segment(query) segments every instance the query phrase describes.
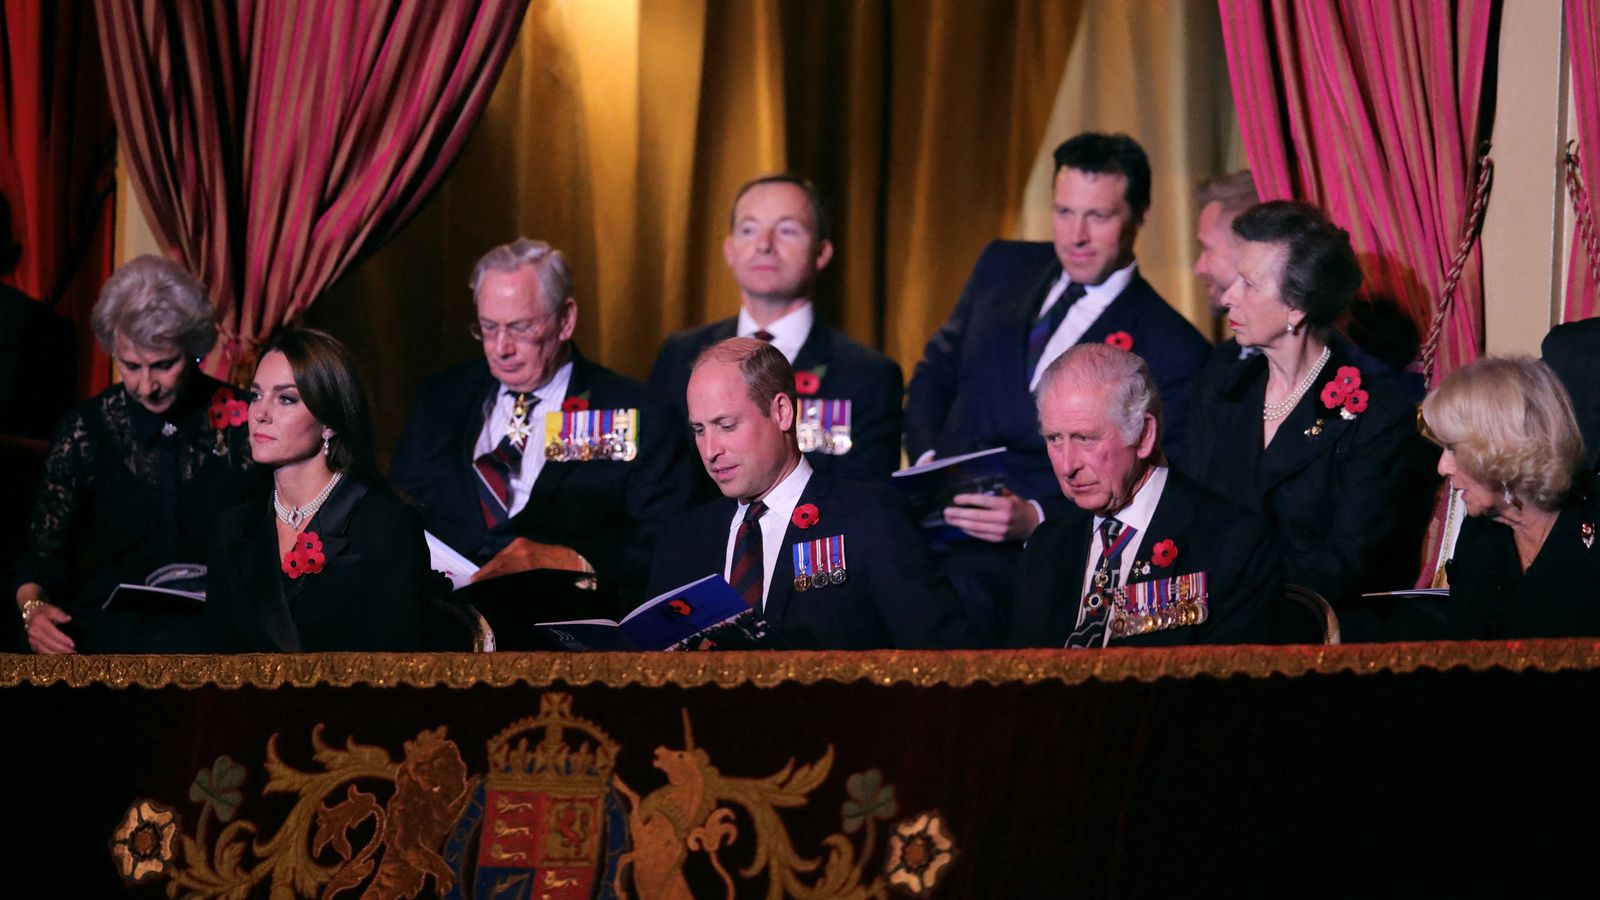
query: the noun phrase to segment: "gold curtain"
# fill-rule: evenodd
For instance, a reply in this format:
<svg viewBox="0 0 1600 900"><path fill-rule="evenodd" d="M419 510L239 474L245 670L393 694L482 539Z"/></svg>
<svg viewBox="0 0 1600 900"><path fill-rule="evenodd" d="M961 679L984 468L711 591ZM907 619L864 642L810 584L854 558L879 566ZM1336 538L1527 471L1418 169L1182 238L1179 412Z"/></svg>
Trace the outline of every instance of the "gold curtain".
<svg viewBox="0 0 1600 900"><path fill-rule="evenodd" d="M476 133L435 197L399 236L330 289L305 318L348 341L365 365L379 415L380 446L391 447L420 380L479 351L465 334L472 312L466 281L472 262L488 247L526 234L564 249L574 268L580 312L578 341L586 354L634 378L646 374L661 340L674 330L733 314L739 300L721 257L728 205L738 184L757 174L790 168L817 180L833 211L837 255L818 288L820 314L864 342L882 348L909 370L954 303L978 250L994 237L1035 233L1024 214L1049 208L1030 184L1060 138L1062 97L1097 97L1071 126L1126 129L1155 150L1183 144L1161 136L1188 129L1203 149L1174 164L1155 158L1158 198L1186 192L1194 179L1215 170L1215 97L1199 112L1184 105L1227 81L1216 40L1216 78L1186 85L1171 72L1204 59L1192 47L1217 30L1212 6L1148 0L1126 6L1050 0L779 0L533 0L511 61ZM1174 239L1142 239L1140 264L1171 297L1192 256L1192 209L1160 199L1155 214L1181 216ZM1130 120L1125 109L1136 102L1151 110ZM1141 75L1147 63L1162 74L1156 83Z"/></svg>

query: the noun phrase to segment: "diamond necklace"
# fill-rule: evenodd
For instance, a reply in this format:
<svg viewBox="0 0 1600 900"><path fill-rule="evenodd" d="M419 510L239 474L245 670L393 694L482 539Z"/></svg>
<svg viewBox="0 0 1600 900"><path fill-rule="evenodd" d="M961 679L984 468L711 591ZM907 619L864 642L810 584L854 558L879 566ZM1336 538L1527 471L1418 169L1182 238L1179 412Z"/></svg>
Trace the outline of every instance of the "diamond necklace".
<svg viewBox="0 0 1600 900"><path fill-rule="evenodd" d="M1277 404L1263 404L1263 421L1272 421L1284 417L1296 406L1318 376L1331 355L1331 348L1326 346L1316 362L1302 379L1291 394L1283 401Z"/></svg>
<svg viewBox="0 0 1600 900"><path fill-rule="evenodd" d="M301 524L314 515L343 476L341 472L335 472L322 490L306 504L296 507L286 507L281 500L276 485L273 491L273 503L275 514L278 519L292 528L298 530Z"/></svg>

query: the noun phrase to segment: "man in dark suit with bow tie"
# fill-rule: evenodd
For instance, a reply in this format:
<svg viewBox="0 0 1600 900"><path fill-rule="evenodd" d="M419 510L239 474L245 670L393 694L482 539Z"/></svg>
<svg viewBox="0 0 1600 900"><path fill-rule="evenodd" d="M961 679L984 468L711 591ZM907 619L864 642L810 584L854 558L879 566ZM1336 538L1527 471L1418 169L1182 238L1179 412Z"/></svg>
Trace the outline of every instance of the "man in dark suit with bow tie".
<svg viewBox="0 0 1600 900"><path fill-rule="evenodd" d="M1132 353L1099 344L1073 347L1047 367L1039 386L1037 406L1042 435L1059 489L1072 507L1037 528L1024 554L1016 604L1010 616L1008 642L1011 646L1076 648L1266 642L1272 640L1274 611L1282 590L1282 569L1273 535L1262 517L1211 493L1164 464L1160 448L1162 402L1146 364Z"/></svg>
<svg viewBox="0 0 1600 900"><path fill-rule="evenodd" d="M964 642L964 625L948 595L932 590L921 543L898 492L885 485L840 480L813 468L798 448L793 372L780 351L757 338L733 338L711 346L696 360L687 389L688 416L701 460L723 497L692 510L660 537L651 574L650 593L655 596L713 573L724 575L791 648L860 649L952 646Z"/></svg>
<svg viewBox="0 0 1600 900"><path fill-rule="evenodd" d="M693 360L708 346L734 336L759 337L779 349L797 373L797 390L801 404L801 444L815 470L843 478L872 481L885 478L900 465L903 375L896 362L817 319L812 297L817 277L833 258L828 217L814 184L793 175L779 174L759 177L741 186L730 212L730 231L723 245L725 260L742 293L739 315L672 335L664 342L649 379L650 389L685 413L685 393ZM843 410L838 401L849 402L849 421L836 421ZM715 496L714 487L703 481L705 495Z"/></svg>
<svg viewBox="0 0 1600 900"><path fill-rule="evenodd" d="M906 448L912 460L923 461L1004 446L1009 493L1001 495L959 494L945 518L976 540L953 548L942 562L976 617L999 629L1022 545L1041 521L1060 514L1068 507L1056 488L1037 426L1032 393L1046 365L1072 345L1086 343L1117 345L1142 356L1150 365L1167 411L1166 451L1179 460L1191 381L1210 355L1209 343L1139 275L1134 258L1134 243L1150 204L1150 165L1141 147L1128 136L1085 132L1056 148L1051 242L995 241L979 258L951 317L930 340L909 384L905 421Z"/></svg>
<svg viewBox="0 0 1600 900"><path fill-rule="evenodd" d="M657 534L685 508L694 471L681 441L677 415L650 398L645 387L581 356L572 340L578 316L571 275L562 254L543 242L523 239L493 249L476 264L471 280L477 314L471 333L481 342L484 356L435 376L422 386L393 458L390 475L395 486L419 505L426 529L482 566L476 579L537 568L594 571L626 597L637 598L642 591ZM547 436L551 421L561 428Z"/></svg>

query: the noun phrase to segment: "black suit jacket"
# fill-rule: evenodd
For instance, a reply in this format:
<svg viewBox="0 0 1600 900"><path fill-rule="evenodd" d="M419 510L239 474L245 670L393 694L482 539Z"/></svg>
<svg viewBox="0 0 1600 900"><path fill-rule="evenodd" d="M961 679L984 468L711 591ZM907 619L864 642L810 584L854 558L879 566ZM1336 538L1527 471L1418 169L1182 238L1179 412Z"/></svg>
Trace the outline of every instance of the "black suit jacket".
<svg viewBox="0 0 1600 900"><path fill-rule="evenodd" d="M1587 470L1594 473L1600 466L1600 319L1589 319L1555 326L1546 336L1541 345L1542 358L1555 372L1569 392L1587 451Z"/></svg>
<svg viewBox="0 0 1600 900"><path fill-rule="evenodd" d="M1197 626L1178 627L1126 638L1112 638L1112 646L1169 646L1199 644L1263 643L1272 640L1276 609L1282 596L1282 568L1275 539L1262 517L1207 491L1172 469L1148 530L1139 536L1134 563L1152 562L1149 576L1130 575L1129 584L1205 571L1210 605L1208 620ZM1015 647L1063 647L1075 627L1093 535L1093 515L1074 506L1071 512L1041 524L1026 547L1008 642ZM1170 538L1179 550L1169 567L1152 564L1153 547Z"/></svg>
<svg viewBox="0 0 1600 900"><path fill-rule="evenodd" d="M686 507L694 473L680 437L681 421L664 405L651 400L644 386L583 358L575 349L567 398L586 395L589 409L638 408L640 416L639 453L633 461L545 462L523 509L491 533L482 519L472 455L487 411L499 387L483 359L475 359L431 379L422 386L393 458L390 475L395 487L418 504L427 529L451 546L482 564L518 536L572 548L591 562L597 573L625 595L636 595L644 583L657 533ZM534 436L529 452L542 452L544 422L532 423Z"/></svg>
<svg viewBox="0 0 1600 900"><path fill-rule="evenodd" d="M261 499L236 506L221 515L212 541L204 621L206 646L213 652L411 651L423 649L423 624L429 592L435 583L417 512L388 492L347 477L337 486L303 531L320 537L325 558L323 571L290 579L282 573L271 500Z"/></svg>
<svg viewBox="0 0 1600 900"><path fill-rule="evenodd" d="M825 473L814 472L803 490L798 505L815 504L821 518L808 529L789 523L769 587L764 617L791 649L826 649L930 648L961 645L966 637L965 625L948 594L932 589L922 544L898 491L883 485L835 480ZM713 573L725 575L728 534L738 505L733 498L721 498L694 509L659 541L650 582L652 597ZM844 534L848 579L844 584L795 592L791 547L796 543Z"/></svg>
<svg viewBox="0 0 1600 900"><path fill-rule="evenodd" d="M929 341L909 385L905 425L907 452L913 460L931 448L941 458L993 447L1007 447L1008 483L1017 494L1040 502L1048 517L1064 513L1068 505L1052 473L1039 427L1026 364L1027 337L1049 287L1062 271L1051 243L995 241L988 246L978 260L951 317ZM1206 364L1211 345L1136 273L1130 283L1080 338L1080 343L1100 343L1115 332L1126 332L1133 340L1133 351L1145 359L1160 391L1164 408L1165 446L1170 458L1181 459L1191 378Z"/></svg>
<svg viewBox="0 0 1600 900"><path fill-rule="evenodd" d="M1591 488L1579 487L1563 507L1556 522L1532 564L1523 573L1510 527L1483 517L1470 517L1463 521L1448 569L1450 593L1446 610L1448 638L1464 640L1493 640L1513 638L1600 636L1600 541L1595 541L1596 529L1600 529L1600 503ZM1591 542L1584 543L1586 529Z"/></svg>
<svg viewBox="0 0 1600 900"><path fill-rule="evenodd" d="M1314 589L1332 602L1369 590L1393 590L1413 585L1436 476L1430 474L1431 455L1415 431L1415 407L1381 377L1363 370L1361 387L1369 392L1369 408L1348 421L1321 400L1322 390L1350 360L1335 343L1330 360L1296 407L1283 420L1270 445L1262 448L1263 406L1267 376L1264 356L1207 369L1196 383L1188 471L1205 487L1263 514L1281 535L1287 581Z"/></svg>
<svg viewBox="0 0 1600 900"><path fill-rule="evenodd" d="M817 320L792 364L796 372L824 369L815 397L851 400L853 445L849 452L838 456L817 452L806 454L814 469L841 478L870 481L887 478L901 463L903 376L899 365L883 354L858 343L840 331ZM673 334L663 343L649 379L649 386L657 398L671 403L686 422L686 390L693 362L703 349L737 334L737 317ZM713 496L716 488L707 476L702 485ZM691 434L684 430L691 454L695 453Z"/></svg>

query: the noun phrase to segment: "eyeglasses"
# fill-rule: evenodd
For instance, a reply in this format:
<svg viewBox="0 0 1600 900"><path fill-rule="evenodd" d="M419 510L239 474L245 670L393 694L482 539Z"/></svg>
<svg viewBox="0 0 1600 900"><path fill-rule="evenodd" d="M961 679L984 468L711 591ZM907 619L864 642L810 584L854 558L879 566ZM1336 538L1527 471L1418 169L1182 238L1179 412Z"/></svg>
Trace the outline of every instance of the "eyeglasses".
<svg viewBox="0 0 1600 900"><path fill-rule="evenodd" d="M522 343L534 343L544 339L548 330L545 326L554 321L554 316L541 320L523 320L505 324L482 321L475 321L468 326L468 331L473 339L485 343L494 343L503 332L512 341Z"/></svg>

